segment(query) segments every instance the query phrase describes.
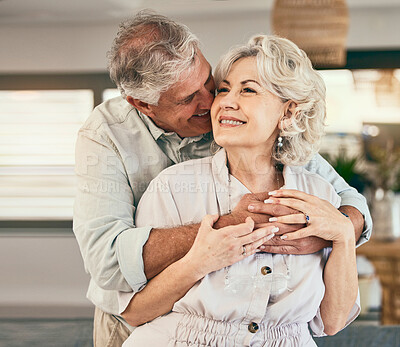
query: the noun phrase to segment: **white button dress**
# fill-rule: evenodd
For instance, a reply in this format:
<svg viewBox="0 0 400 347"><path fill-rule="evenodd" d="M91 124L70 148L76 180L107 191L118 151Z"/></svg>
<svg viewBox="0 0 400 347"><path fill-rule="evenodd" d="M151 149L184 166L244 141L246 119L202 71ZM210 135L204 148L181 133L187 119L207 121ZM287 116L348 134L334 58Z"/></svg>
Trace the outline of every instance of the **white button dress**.
<svg viewBox="0 0 400 347"><path fill-rule="evenodd" d="M175 303L172 312L134 329L132 333L123 346L180 346L272 346L316 346L311 336L309 328L315 336L324 336L324 327L319 312L319 307L324 295L323 269L331 249L325 249L311 255L284 255L265 253L257 253L231 266L209 274L195 284L182 299ZM230 202L232 208L238 203L241 197L250 192L243 184L232 176L229 185L225 151L222 149L212 157L188 161L168 168L152 181L139 203L136 216L137 226L167 227L199 222L207 214L227 214ZM329 201L337 208L340 204L340 198L329 183L319 176L299 167L286 167L283 172L286 189L297 189ZM134 294L120 292L119 296L120 312L123 312ZM348 317L347 324L354 320L360 312L359 298Z"/></svg>

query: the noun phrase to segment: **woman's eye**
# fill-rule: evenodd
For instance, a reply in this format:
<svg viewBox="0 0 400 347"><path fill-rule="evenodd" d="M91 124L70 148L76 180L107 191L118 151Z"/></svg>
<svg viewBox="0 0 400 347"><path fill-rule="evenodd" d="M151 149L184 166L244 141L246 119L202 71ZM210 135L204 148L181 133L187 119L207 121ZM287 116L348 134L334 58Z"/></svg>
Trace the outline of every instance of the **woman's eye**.
<svg viewBox="0 0 400 347"><path fill-rule="evenodd" d="M248 87L244 88L243 87L243 92L246 93L255 93L257 92L253 89Z"/></svg>
<svg viewBox="0 0 400 347"><path fill-rule="evenodd" d="M218 88L216 91L216 93L217 95L221 93L225 93L229 91L228 90L227 88Z"/></svg>

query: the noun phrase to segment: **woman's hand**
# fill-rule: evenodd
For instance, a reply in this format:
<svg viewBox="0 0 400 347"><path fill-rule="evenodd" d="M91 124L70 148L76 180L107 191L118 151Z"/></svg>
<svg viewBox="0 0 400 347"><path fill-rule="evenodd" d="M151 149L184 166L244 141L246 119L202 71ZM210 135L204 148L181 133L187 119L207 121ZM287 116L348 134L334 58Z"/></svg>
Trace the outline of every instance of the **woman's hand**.
<svg viewBox="0 0 400 347"><path fill-rule="evenodd" d="M225 227L218 229L212 228L219 216L217 215L206 215L203 219L196 238L193 245L190 250L183 259L197 274L199 280L209 273L231 265L257 252L262 244L272 238L278 229L272 225L254 230L255 223L250 217L246 218L245 223Z"/></svg>
<svg viewBox="0 0 400 347"><path fill-rule="evenodd" d="M264 202L269 203L278 204L292 208L302 212L279 217L272 217L269 222L276 222L288 224L306 223L306 227L293 232L282 235L280 239L287 240L293 240L311 236L316 236L334 243L339 243L352 241L355 243L355 238L354 227L351 221L341 213L329 202L312 195L296 190L282 189L270 193L270 198Z"/></svg>

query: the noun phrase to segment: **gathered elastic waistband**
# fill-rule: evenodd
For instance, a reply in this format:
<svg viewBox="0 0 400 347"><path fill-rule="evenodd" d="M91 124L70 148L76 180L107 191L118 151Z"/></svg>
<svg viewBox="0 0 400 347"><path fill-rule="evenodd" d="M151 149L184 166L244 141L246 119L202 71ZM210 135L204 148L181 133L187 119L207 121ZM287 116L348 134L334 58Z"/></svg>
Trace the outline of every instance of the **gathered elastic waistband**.
<svg viewBox="0 0 400 347"><path fill-rule="evenodd" d="M172 313L180 316L176 333L176 341L187 341L200 346L204 345L225 346L241 345L240 341L244 331L247 336L249 333L247 329L248 324L241 322L229 322L216 320L188 313ZM295 323L273 327L268 327L264 324L260 323L258 326L258 330L253 336L257 335L257 340L270 341L283 339L287 338L292 339L300 336L304 334L309 335L308 325L305 323Z"/></svg>

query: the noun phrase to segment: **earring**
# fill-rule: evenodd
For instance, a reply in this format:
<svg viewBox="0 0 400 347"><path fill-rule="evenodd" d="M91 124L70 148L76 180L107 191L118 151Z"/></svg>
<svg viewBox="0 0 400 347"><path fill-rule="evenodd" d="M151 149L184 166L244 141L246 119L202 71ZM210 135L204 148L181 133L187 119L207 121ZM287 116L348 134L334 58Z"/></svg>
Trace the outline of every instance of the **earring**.
<svg viewBox="0 0 400 347"><path fill-rule="evenodd" d="M283 142L282 144L283 139L280 135L277 140L278 140L278 142L277 146L280 148L283 146Z"/></svg>

